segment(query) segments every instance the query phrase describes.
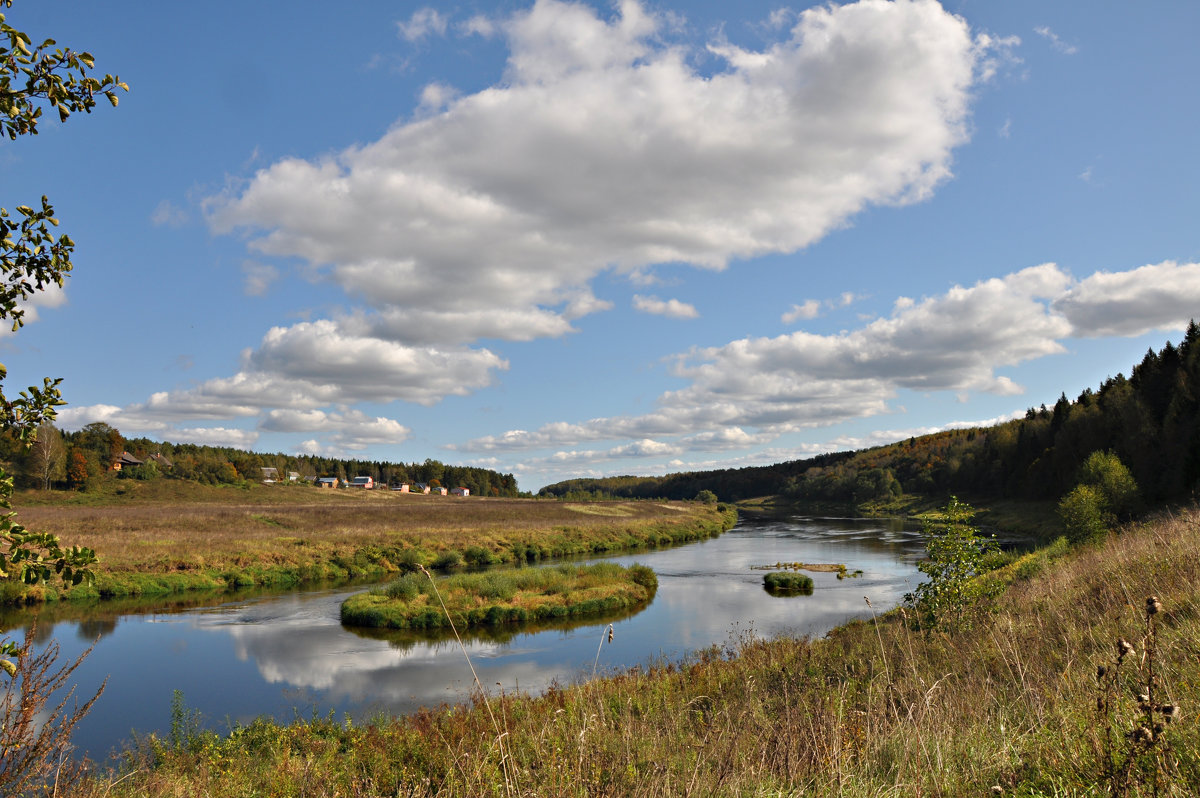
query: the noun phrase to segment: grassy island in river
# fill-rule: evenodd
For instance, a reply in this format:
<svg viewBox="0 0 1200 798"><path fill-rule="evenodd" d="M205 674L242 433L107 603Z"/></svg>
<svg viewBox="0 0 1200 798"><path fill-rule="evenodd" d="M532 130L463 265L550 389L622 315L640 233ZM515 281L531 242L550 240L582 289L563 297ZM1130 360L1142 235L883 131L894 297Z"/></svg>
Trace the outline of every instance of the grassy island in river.
<svg viewBox="0 0 1200 798"><path fill-rule="evenodd" d="M347 625L404 629L423 629L447 626L451 618L456 628L593 615L635 607L649 602L657 590L657 578L650 568L638 564L625 568L612 562L586 566L564 565L457 575L435 581L423 573L410 573L381 588L352 596L342 604L342 622Z"/></svg>

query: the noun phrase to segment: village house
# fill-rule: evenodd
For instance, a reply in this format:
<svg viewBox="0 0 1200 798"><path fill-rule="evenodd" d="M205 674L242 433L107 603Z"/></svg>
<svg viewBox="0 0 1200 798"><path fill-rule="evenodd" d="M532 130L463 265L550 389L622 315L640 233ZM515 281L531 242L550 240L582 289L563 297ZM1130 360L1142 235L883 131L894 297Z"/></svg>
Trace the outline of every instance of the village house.
<svg viewBox="0 0 1200 798"><path fill-rule="evenodd" d="M147 458L147 462L153 462L162 470L168 470L173 468L173 462L169 459L160 453L154 453Z"/></svg>
<svg viewBox="0 0 1200 798"><path fill-rule="evenodd" d="M338 488L338 479L335 477L319 477L316 482L317 486L323 488Z"/></svg>
<svg viewBox="0 0 1200 798"><path fill-rule="evenodd" d="M262 480L264 483L271 484L278 480L278 470L274 467L260 467L262 474Z"/></svg>
<svg viewBox="0 0 1200 798"><path fill-rule="evenodd" d="M111 467L111 470L120 471L124 468L142 465L144 461L137 459L127 451L123 451L119 457L115 460Z"/></svg>
<svg viewBox="0 0 1200 798"><path fill-rule="evenodd" d="M368 489L374 489L374 479L370 476L361 476L361 475L353 478L349 483L349 487Z"/></svg>
<svg viewBox="0 0 1200 798"><path fill-rule="evenodd" d="M469 496L470 492L468 488L462 487L456 487L450 490L450 495L465 497Z"/></svg>

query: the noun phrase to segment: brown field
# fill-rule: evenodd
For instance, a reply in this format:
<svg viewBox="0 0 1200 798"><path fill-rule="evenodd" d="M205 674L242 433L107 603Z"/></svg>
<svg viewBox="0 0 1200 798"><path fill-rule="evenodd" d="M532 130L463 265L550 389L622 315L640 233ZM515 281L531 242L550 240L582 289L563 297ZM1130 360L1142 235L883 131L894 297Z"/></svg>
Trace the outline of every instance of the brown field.
<svg viewBox="0 0 1200 798"><path fill-rule="evenodd" d="M379 550L415 549L427 556L476 545L507 559L514 544L537 547L542 556L624 548L641 543L662 543L681 527L708 525L721 517L716 507L699 504L642 501L580 504L545 500L428 496L381 491L329 490L308 487L254 486L249 490L170 485L137 495L90 497L85 494L24 493L14 501L20 521L32 530L57 534L64 543L94 548L101 562L96 574L208 572L251 567L303 567L371 551L371 562L379 562Z"/></svg>

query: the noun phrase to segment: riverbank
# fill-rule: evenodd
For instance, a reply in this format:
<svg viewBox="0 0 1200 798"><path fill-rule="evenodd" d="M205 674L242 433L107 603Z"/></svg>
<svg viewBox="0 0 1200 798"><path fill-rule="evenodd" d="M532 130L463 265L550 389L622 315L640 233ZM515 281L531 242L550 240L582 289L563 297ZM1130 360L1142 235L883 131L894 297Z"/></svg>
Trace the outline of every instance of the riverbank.
<svg viewBox="0 0 1200 798"><path fill-rule="evenodd" d="M255 586L285 587L350 578L379 578L423 566L448 570L461 565L537 561L559 557L662 546L714 537L734 526L738 514L731 506L691 502L624 501L575 503L527 499L458 498L375 491L326 491L308 487L255 486L250 490L197 487L197 491L164 499L114 496L99 500L63 494L61 503L47 502L46 494L16 496L19 521L31 529L57 535L66 543L94 548L100 560L94 584L62 592L53 585L0 585L0 603L14 604L65 599L80 601Z"/></svg>
<svg viewBox="0 0 1200 798"><path fill-rule="evenodd" d="M77 796L160 796L184 794L430 795L659 796L686 794L877 795L1089 795L1120 786L1130 794L1148 794L1158 764L1164 765L1159 794L1194 794L1200 787L1200 668L1195 641L1200 638L1200 514L1193 510L1129 529L1097 546L1071 552L1060 546L1022 556L991 576L1007 585L994 610L968 632L920 632L901 611L842 627L821 640L737 638L678 663L656 664L576 686L554 688L541 698L509 693L467 707L434 709L358 727L329 717L285 725L259 721L222 736L203 733L147 742L131 756L127 774L100 777L76 789ZM1146 678L1147 655L1153 655L1157 701L1182 707L1177 721L1166 724L1153 747L1134 742L1146 716L1129 697ZM1149 638L1144 599L1152 594L1162 603ZM1128 639L1135 651L1117 668L1117 640ZM1111 689L1096 680L1100 664L1117 677ZM1097 697L1108 696L1107 715L1097 716Z"/></svg>
<svg viewBox="0 0 1200 798"><path fill-rule="evenodd" d="M435 580L427 574L409 574L382 587L351 596L340 605L343 626L398 629L437 629L447 627L463 630L474 627L591 616L627 610L647 604L657 591L657 578L652 570L638 564L625 568L612 562L592 565L564 565L460 575Z"/></svg>

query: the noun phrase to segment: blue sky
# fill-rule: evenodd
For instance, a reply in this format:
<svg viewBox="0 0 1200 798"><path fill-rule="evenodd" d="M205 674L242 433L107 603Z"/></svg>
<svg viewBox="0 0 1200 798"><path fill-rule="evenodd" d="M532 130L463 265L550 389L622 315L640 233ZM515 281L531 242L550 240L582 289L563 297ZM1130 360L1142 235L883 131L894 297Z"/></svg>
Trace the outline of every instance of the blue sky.
<svg viewBox="0 0 1200 798"><path fill-rule="evenodd" d="M1096 385L1178 336L1200 305L1200 247L1196 202L1200 4L867 1L841 5L691 2L312 3L17 3L5 13L14 27L95 54L98 71L116 73L131 86L119 104L0 146L0 203L9 208L48 195L78 248L66 289L34 298L23 329L0 340L10 391L49 376L64 377L63 428L104 420L128 436L399 461L443 460L514 472L524 490L569 477L644 474L770 463L1004 418Z"/></svg>

